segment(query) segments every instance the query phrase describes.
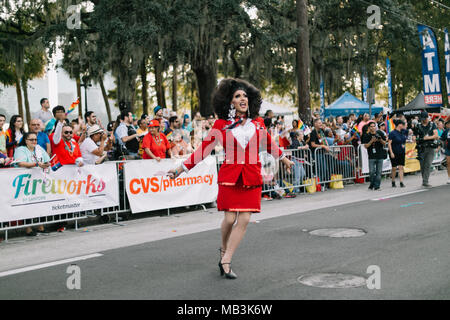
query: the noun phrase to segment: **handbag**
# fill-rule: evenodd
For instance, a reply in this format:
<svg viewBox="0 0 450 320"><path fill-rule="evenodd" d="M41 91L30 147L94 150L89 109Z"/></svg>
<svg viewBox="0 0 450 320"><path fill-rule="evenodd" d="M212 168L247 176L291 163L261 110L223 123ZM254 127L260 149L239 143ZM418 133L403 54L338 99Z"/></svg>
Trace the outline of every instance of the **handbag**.
<svg viewBox="0 0 450 320"><path fill-rule="evenodd" d="M332 174L331 176L330 189L342 189L344 188L342 179L342 175L340 174Z"/></svg>

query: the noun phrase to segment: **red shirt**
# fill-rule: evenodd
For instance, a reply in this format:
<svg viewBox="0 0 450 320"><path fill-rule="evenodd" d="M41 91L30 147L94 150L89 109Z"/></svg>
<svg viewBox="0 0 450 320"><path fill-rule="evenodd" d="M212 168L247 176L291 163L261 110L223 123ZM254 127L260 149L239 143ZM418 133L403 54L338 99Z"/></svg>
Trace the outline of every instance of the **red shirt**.
<svg viewBox="0 0 450 320"><path fill-rule="evenodd" d="M166 158L166 151L170 149L172 147L171 146L166 137L163 133L159 133L159 140L160 138L159 144L157 143L151 133L149 133L145 135L145 136L142 143L142 149L144 150L143 155L143 159L153 159L145 152L145 148L147 148L152 152L155 157L164 158Z"/></svg>
<svg viewBox="0 0 450 320"><path fill-rule="evenodd" d="M56 144L52 144L54 145L53 153L56 154L59 161L61 165L74 164L76 159L82 156L81 153L78 143L73 139L72 138L71 143L67 142L65 142L62 138L59 143L55 145ZM53 139L50 140L53 142Z"/></svg>
<svg viewBox="0 0 450 320"><path fill-rule="evenodd" d="M280 136L279 141L279 146L280 148L284 148L286 149L288 148L290 144L288 139L286 137L282 137L282 139Z"/></svg>

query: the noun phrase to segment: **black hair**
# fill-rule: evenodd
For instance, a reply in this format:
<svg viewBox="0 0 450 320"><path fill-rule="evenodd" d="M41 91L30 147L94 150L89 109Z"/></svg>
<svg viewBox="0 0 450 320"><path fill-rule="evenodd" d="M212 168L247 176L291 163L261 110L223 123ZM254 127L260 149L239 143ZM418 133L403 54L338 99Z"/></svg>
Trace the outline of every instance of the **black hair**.
<svg viewBox="0 0 450 320"><path fill-rule="evenodd" d="M91 116L94 112L92 111L87 111L84 116L85 121L87 122L87 118Z"/></svg>
<svg viewBox="0 0 450 320"><path fill-rule="evenodd" d="M45 98L42 98L40 101L40 103L41 107L43 103L47 100L49 99Z"/></svg>
<svg viewBox="0 0 450 320"><path fill-rule="evenodd" d="M120 120L124 120L126 116L127 117L128 117L130 112L128 109L125 109L121 111L120 116Z"/></svg>
<svg viewBox="0 0 450 320"><path fill-rule="evenodd" d="M402 120L399 119L394 121L394 125L397 126L400 124L406 125L404 124L406 123Z"/></svg>
<svg viewBox="0 0 450 320"><path fill-rule="evenodd" d="M56 116L56 112L58 111L62 111L65 112L65 108L63 106L59 105L58 105L52 109L52 112L54 117Z"/></svg>
<svg viewBox="0 0 450 320"><path fill-rule="evenodd" d="M249 112L250 113L249 118L252 119L258 117L259 112L262 102L261 94L259 90L255 87L246 81L240 79L228 78L221 81L214 91L213 95L212 102L215 112L220 119L228 120L231 101L232 101L234 92L238 90L244 90L246 93L248 98Z"/></svg>
<svg viewBox="0 0 450 320"><path fill-rule="evenodd" d="M264 118L264 124L266 128L270 128L272 125L272 119L270 118Z"/></svg>
<svg viewBox="0 0 450 320"><path fill-rule="evenodd" d="M175 122L178 118L177 116L173 116L169 118L169 123L171 124Z"/></svg>
<svg viewBox="0 0 450 320"><path fill-rule="evenodd" d="M19 115L13 115L10 120L9 129L10 127L11 133L11 142L13 142L15 141L15 137L16 133L15 127L14 125L18 118L21 118L23 121L23 117ZM24 133L24 131L23 126L20 130L23 135Z"/></svg>
<svg viewBox="0 0 450 320"><path fill-rule="evenodd" d="M0 114L0 118L1 117L5 118L6 121L6 116L4 114Z"/></svg>
<svg viewBox="0 0 450 320"><path fill-rule="evenodd" d="M106 129L108 130L106 131L113 131L115 123L115 121L110 121L107 125Z"/></svg>
<svg viewBox="0 0 450 320"><path fill-rule="evenodd" d="M34 134L37 138L37 133L31 132L26 132L22 134L24 135L23 136L19 144L17 145L20 146L26 146L26 141L30 135Z"/></svg>

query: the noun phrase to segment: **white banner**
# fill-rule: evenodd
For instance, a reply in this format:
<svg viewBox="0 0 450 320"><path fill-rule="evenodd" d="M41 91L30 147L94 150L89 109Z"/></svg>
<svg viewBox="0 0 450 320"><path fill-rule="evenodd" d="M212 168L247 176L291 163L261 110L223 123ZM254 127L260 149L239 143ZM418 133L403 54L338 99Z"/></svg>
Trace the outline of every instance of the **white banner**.
<svg viewBox="0 0 450 320"><path fill-rule="evenodd" d="M24 169L0 169L0 178L2 189L0 193L0 222L4 222L62 214L111 207L119 205L118 180L115 162L99 165L87 165L80 168L66 165L55 171L46 172L40 168Z"/></svg>
<svg viewBox="0 0 450 320"><path fill-rule="evenodd" d="M125 163L125 172L126 190L132 213L136 213L192 205L212 202L216 200L218 191L216 159L211 155L197 165L187 174L183 172L177 179L170 179L167 175L168 171L179 166L183 160L181 159L162 159L159 163L155 160L138 160Z"/></svg>
<svg viewBox="0 0 450 320"><path fill-rule="evenodd" d="M364 145L360 145L359 147L361 152L360 154L362 162L361 166L362 172L362 174L369 174L370 170L369 169L369 165L368 152ZM386 172L391 171L392 167L389 157L386 159L384 159L382 172Z"/></svg>

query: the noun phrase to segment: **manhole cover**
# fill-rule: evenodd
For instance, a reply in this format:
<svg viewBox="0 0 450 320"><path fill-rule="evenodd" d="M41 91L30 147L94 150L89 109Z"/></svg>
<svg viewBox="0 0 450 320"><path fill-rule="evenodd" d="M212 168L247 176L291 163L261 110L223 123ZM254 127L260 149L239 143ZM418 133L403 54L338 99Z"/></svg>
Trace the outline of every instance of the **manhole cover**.
<svg viewBox="0 0 450 320"><path fill-rule="evenodd" d="M358 237L363 236L367 233L365 231L361 229L341 228L329 228L325 229L319 229L308 232L312 235L328 237Z"/></svg>
<svg viewBox="0 0 450 320"><path fill-rule="evenodd" d="M301 284L314 287L325 288L352 288L361 287L366 285L366 279L362 277L348 274L334 273L322 273L318 274L310 274L301 276L297 279Z"/></svg>

